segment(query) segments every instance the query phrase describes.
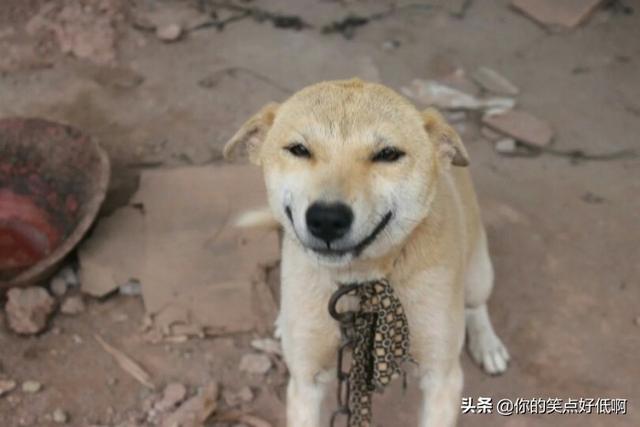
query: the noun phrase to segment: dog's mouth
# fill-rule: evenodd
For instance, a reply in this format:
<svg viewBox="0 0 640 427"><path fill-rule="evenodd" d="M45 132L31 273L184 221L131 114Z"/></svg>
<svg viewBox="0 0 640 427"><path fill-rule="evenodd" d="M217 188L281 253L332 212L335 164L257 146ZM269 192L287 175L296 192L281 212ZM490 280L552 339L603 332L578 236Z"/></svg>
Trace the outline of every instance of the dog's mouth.
<svg viewBox="0 0 640 427"><path fill-rule="evenodd" d="M393 216L393 212L389 211L380 221L369 235L362 240L357 244L353 246L345 248L332 248L330 244L325 247L313 247L305 244L298 234L294 222L292 212L290 207L286 205L285 210L286 214L298 239L304 247L322 256L332 258L339 258L349 254L353 255L354 258L358 257L370 244L372 244L389 223Z"/></svg>

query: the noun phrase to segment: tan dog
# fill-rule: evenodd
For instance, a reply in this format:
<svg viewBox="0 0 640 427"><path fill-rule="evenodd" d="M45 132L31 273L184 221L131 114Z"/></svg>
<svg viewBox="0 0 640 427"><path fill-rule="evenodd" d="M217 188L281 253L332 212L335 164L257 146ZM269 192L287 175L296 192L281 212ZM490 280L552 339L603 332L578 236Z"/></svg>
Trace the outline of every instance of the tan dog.
<svg viewBox="0 0 640 427"><path fill-rule="evenodd" d="M418 362L424 396L421 427L449 427L456 424L463 379L459 358L464 340L465 324L471 356L490 374L504 372L509 356L490 323L486 304L493 285L493 271L472 183L466 166L468 162L466 151L454 130L432 108L422 113L397 93L381 85L352 80L320 83L301 90L282 104L269 104L245 123L224 149L227 156L238 143L248 143L251 161L263 167L272 216L285 229L282 253L282 302L277 326L291 377L288 388L287 418L289 427L320 427L321 405L335 362L339 335L338 324L327 313L327 303L338 284L387 277L406 310L411 337L411 356ZM245 223L257 220L262 214L254 213Z"/></svg>

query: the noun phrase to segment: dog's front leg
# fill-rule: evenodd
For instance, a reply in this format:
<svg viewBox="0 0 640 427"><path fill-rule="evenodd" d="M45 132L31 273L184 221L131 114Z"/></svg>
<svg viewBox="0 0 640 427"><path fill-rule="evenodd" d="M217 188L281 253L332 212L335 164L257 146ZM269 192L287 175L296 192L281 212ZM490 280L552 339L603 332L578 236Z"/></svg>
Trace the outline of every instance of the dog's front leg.
<svg viewBox="0 0 640 427"><path fill-rule="evenodd" d="M287 393L287 427L321 427L321 408L326 392L328 382L327 379L328 375L321 373L314 375L299 373L296 374L292 373L288 384Z"/></svg>
<svg viewBox="0 0 640 427"><path fill-rule="evenodd" d="M332 368L337 340L337 336L329 330L321 331L309 326L310 319L298 316L296 322L287 324L283 329L283 334L282 338L284 354L290 373L290 378L287 390L287 427L321 427L321 408L330 380L335 373Z"/></svg>
<svg viewBox="0 0 640 427"><path fill-rule="evenodd" d="M327 310L327 304L334 290L331 279L326 273L306 266L305 261L286 238L283 243L281 312L278 322L284 355L290 374L290 378L287 391L287 427L321 427L321 407L331 375L328 374L335 367L336 351L340 338L338 325L330 316Z"/></svg>
<svg viewBox="0 0 640 427"><path fill-rule="evenodd" d="M430 367L423 371L420 385L423 392L423 402L420 427L451 427L455 426L460 408L461 395L463 383L463 373L458 359L449 363L443 363L439 365Z"/></svg>
<svg viewBox="0 0 640 427"><path fill-rule="evenodd" d="M405 287L398 288L397 293L404 305L411 336L411 353L418 366L420 378L420 384L423 394L420 427L454 427L460 410L460 401L463 383L463 377L460 361L460 355L464 340L464 310L463 293L448 270L434 268L417 276Z"/></svg>

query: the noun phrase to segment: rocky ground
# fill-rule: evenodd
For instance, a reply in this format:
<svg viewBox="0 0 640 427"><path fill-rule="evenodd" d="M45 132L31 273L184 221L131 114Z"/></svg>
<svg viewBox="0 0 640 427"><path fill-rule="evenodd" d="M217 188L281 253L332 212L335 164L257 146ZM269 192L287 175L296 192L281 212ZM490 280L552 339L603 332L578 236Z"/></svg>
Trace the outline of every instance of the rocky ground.
<svg viewBox="0 0 640 427"><path fill-rule="evenodd" d="M640 8L632 1L605 1L585 16L527 9L528 1L492 1L397 1L335 1L300 2L289 0L235 1L4 0L0 9L0 116L39 116L71 124L96 137L112 158L113 176L103 216L128 203L142 170L219 164L222 144L250 114L268 101L284 99L295 90L318 80L357 76L387 84L413 98L419 105L434 104L444 108L466 143L487 226L497 277L491 305L495 326L514 358L507 374L497 378L485 377L465 354L465 396L503 398L628 398L628 415L463 415L462 426L640 426L640 365L640 269L637 258L640 235L640 161L637 156L640 127ZM150 339L143 301L134 287L102 298L88 297L75 281L75 260L46 290L9 293L3 301L0 329L0 423L3 427L60 425L87 426L207 425L216 426L283 426L285 370L277 346L264 331L187 339ZM377 400L375 426L415 426L419 398L416 381L410 379L408 393L397 389Z"/></svg>

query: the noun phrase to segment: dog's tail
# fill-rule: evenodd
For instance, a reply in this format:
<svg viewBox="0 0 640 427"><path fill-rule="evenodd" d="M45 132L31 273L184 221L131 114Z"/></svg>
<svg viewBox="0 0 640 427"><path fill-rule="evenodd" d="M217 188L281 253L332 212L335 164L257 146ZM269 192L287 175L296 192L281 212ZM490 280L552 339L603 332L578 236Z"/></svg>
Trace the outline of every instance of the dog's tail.
<svg viewBox="0 0 640 427"><path fill-rule="evenodd" d="M260 208L244 212L234 219L234 226L240 228L253 228L277 230L281 228L280 224L275 218L269 207Z"/></svg>

